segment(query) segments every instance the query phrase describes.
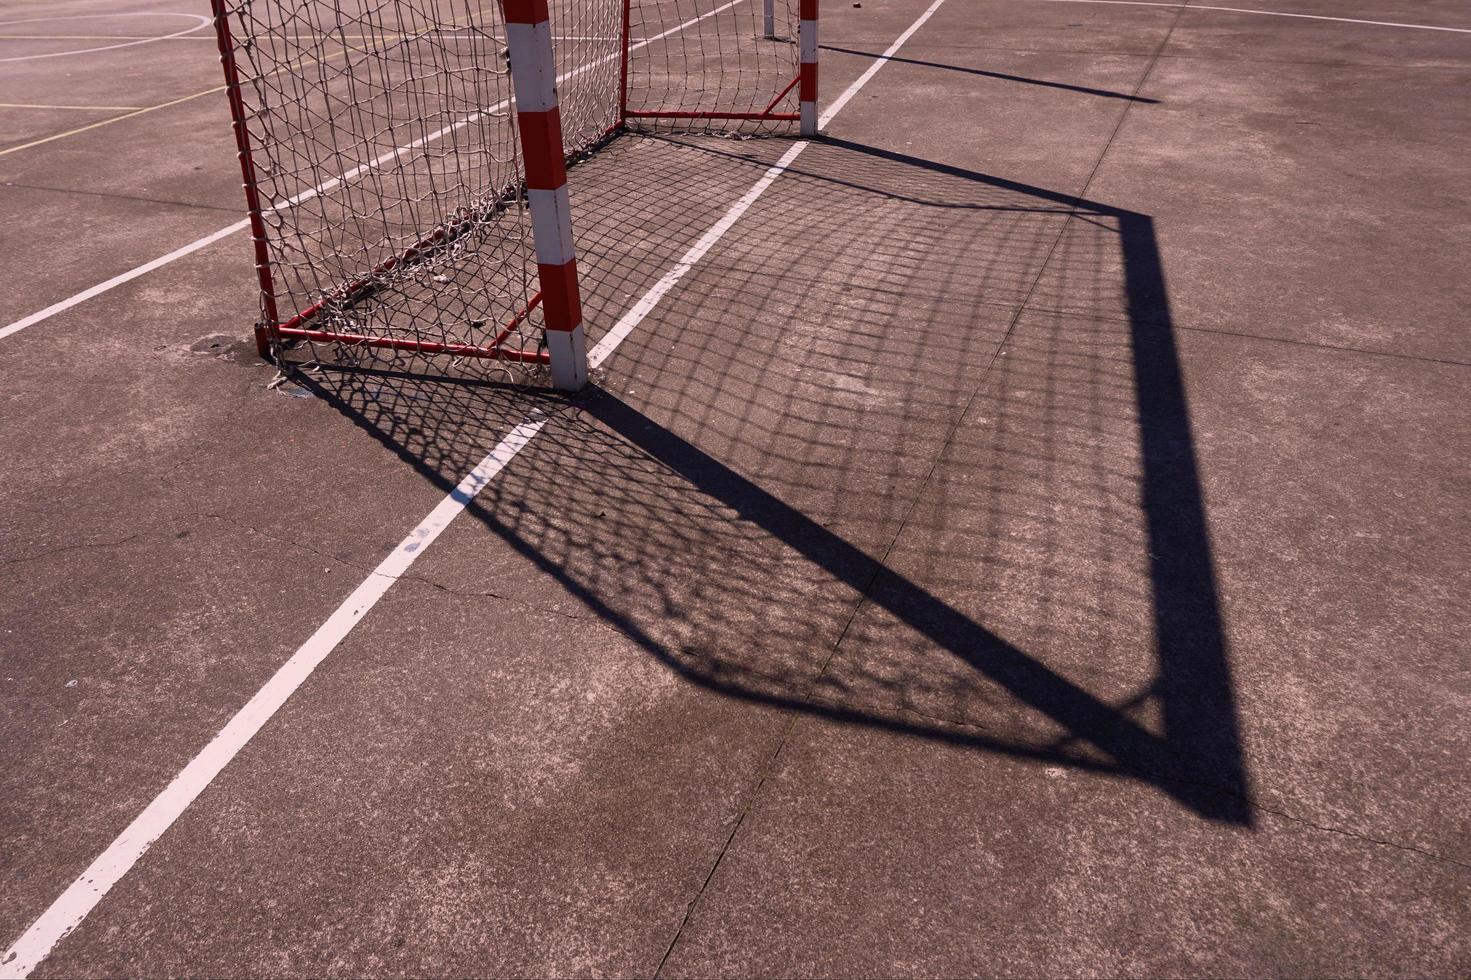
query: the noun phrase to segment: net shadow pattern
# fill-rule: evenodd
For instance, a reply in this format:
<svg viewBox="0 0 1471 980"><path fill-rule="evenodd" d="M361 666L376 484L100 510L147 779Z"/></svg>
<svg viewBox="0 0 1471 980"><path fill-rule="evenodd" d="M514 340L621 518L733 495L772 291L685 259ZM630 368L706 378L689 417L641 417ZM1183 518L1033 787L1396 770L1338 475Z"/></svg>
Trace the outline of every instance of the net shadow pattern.
<svg viewBox="0 0 1471 980"><path fill-rule="evenodd" d="M1147 217L899 154L833 141L815 145L621 349L587 393L570 401L506 387L379 371L331 372L309 382L316 392L426 478L448 489L530 410L548 415L546 430L470 507L525 565L517 575L500 563L495 590L513 601L533 599L518 586L551 577L608 625L686 678L730 696L961 746L1146 781L1208 819L1250 824L1249 795L1188 416L1152 227ZM767 166L762 144L652 137L622 141L609 152L641 155L639 168L611 164L603 193L621 200L639 179L672 188L669 208L633 233L616 219L584 229L589 239L588 304L615 310L650 284L654 253L623 263L622 243L671 240L703 231L695 215L738 197ZM1120 300L1118 316L1077 317L1045 308L1072 293Z"/></svg>

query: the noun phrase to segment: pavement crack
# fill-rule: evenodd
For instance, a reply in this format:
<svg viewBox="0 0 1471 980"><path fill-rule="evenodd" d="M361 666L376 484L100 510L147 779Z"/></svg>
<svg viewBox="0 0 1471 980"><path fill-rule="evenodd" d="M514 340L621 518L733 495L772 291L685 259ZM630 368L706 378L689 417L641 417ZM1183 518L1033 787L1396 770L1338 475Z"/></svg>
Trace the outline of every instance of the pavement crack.
<svg viewBox="0 0 1471 980"><path fill-rule="evenodd" d="M750 810L749 806L740 812L715 859L696 893L687 904L684 915L679 926L663 954L653 976L658 978L689 923L696 907L714 877ZM763 774L751 794L752 802L758 796L767 777Z"/></svg>
<svg viewBox="0 0 1471 980"><path fill-rule="evenodd" d="M474 590L457 588L425 576L412 574L397 576L398 581L419 584L456 598L475 599L493 599L510 603L525 609L580 623L591 623L601 626L609 632L630 640L627 634L608 623L598 615L583 615L548 605L534 602L491 590Z"/></svg>
<svg viewBox="0 0 1471 980"><path fill-rule="evenodd" d="M19 181L8 180L0 182L1 186L68 195L77 195L144 204L161 205L196 210L200 210L224 213L236 213L237 209L232 206L179 200L74 187L62 187Z"/></svg>
<svg viewBox="0 0 1471 980"><path fill-rule="evenodd" d="M366 565L330 554L296 540L272 533L248 523L240 521L219 513L209 512L197 516L218 521L244 531L257 535L277 544L311 555L324 561L330 562L371 575L375 569Z"/></svg>
<svg viewBox="0 0 1471 980"><path fill-rule="evenodd" d="M489 599L511 603L527 610L581 623L592 623L625 639L633 639L597 615L584 615L543 604L533 602L493 590L478 590L458 588L423 575L409 573L385 576L378 570L378 566L370 566L333 555L291 539L217 513L206 513L199 516L215 520L260 536L268 540L328 562L357 571L368 577L383 576L398 582L422 585L449 596L465 599Z"/></svg>
<svg viewBox="0 0 1471 980"><path fill-rule="evenodd" d="M161 533L155 530L137 532L115 540L66 545L19 557L0 560L0 565L7 567L17 567L72 552L85 550L118 548L146 536Z"/></svg>
<svg viewBox="0 0 1471 980"><path fill-rule="evenodd" d="M1246 799L1246 804L1254 809L1276 816L1284 820L1322 832L1350 838L1374 845L1388 847L1451 866L1471 871L1471 863L1460 861L1421 847L1375 836L1348 828L1322 824L1279 808Z"/></svg>
<svg viewBox="0 0 1471 980"><path fill-rule="evenodd" d="M1277 805L1266 804L1228 785L1184 778L1176 774L1127 765L1107 764L1100 760L1083 760L1055 751L1049 751L1004 739L1017 750L1037 761L1084 768L1091 771L1114 772L1142 778L1155 782L1168 782L1182 786L1188 786L1236 798L1252 810L1278 817L1288 822L1322 832L1346 837L1379 846L1389 847L1433 861L1471 871L1471 864L1416 845L1403 843L1349 828L1321 823L1293 813ZM877 715L886 710L896 715L913 717L952 728L974 731L989 739L1003 740L1001 731L978 722L937 715L912 708L833 699L818 693L808 695L809 702L826 705L835 710L857 710Z"/></svg>

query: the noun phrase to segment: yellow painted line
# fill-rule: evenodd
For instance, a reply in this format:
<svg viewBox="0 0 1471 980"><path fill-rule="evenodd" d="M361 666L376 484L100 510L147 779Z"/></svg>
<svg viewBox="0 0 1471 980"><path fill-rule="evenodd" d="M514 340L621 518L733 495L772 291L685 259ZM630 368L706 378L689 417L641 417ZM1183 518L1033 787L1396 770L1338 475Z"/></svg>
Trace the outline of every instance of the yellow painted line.
<svg viewBox="0 0 1471 980"><path fill-rule="evenodd" d="M119 111L129 111L138 110L143 107L129 106L99 106L65 105L28 104L20 103L0 103L0 108L25 109L51 109L74 110Z"/></svg>
<svg viewBox="0 0 1471 980"><path fill-rule="evenodd" d="M22 144L0 150L1 156L42 145L57 140L81 134L98 128L157 110L174 106L205 96L224 91L228 87L224 84L160 104L128 111L121 115L98 121L91 124L38 139Z"/></svg>
<svg viewBox="0 0 1471 980"><path fill-rule="evenodd" d="M139 109L60 133L45 137L26 143L0 150L0 156L6 155L86 132L97 128L164 108L170 107L208 95L224 91L227 86L222 85L156 105Z"/></svg>

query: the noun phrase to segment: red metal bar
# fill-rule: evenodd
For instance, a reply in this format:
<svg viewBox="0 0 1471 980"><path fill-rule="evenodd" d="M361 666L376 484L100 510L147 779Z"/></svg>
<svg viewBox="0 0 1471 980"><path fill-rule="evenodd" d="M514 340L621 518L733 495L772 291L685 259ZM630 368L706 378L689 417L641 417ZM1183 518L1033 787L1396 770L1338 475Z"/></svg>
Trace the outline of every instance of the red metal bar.
<svg viewBox="0 0 1471 980"><path fill-rule="evenodd" d="M259 192L250 143L245 106L240 90L239 75L228 18L227 0L210 0L233 125L253 241L255 262L262 298L262 311L266 322L256 326L255 337L258 354L265 359L269 357L268 331L277 325L278 316L274 283L270 268L269 254L263 221Z"/></svg>
<svg viewBox="0 0 1471 980"><path fill-rule="evenodd" d="M628 73L631 29L630 24L630 16L631 0L624 0L622 22L622 46L620 68L619 127L623 126L627 116Z"/></svg>
<svg viewBox="0 0 1471 980"><path fill-rule="evenodd" d="M493 348L498 348L522 322L526 320L534 309L541 303L542 294L539 290L532 298L524 309L509 321L495 339L489 346Z"/></svg>
<svg viewBox="0 0 1471 980"><path fill-rule="evenodd" d="M779 102L798 85L802 78L800 71L798 75L770 102L763 112L763 116L769 115Z"/></svg>
<svg viewBox="0 0 1471 980"><path fill-rule="evenodd" d="M441 245L452 243L462 232L470 227L469 219L457 223L451 230L441 225L401 253L378 264L364 276L354 279L335 293L328 296L299 312L280 326L295 328L316 315L329 303L350 301L355 295L372 284L374 278ZM500 201L515 198L507 192L495 199L497 206ZM527 314L534 306L534 302L526 308Z"/></svg>
<svg viewBox="0 0 1471 980"><path fill-rule="evenodd" d="M450 344L394 338L372 337L364 335L281 326L276 329L276 334L288 338L340 343L345 345L404 350L428 354L447 354L459 356L506 360L527 363L549 363L549 355L545 352L505 349L494 346L483 347L466 344Z"/></svg>
<svg viewBox="0 0 1471 980"><path fill-rule="evenodd" d="M747 120L800 121L800 115L796 113L739 113L696 111L628 111L625 115L629 118L675 118L698 119Z"/></svg>
<svg viewBox="0 0 1471 980"><path fill-rule="evenodd" d="M521 311L508 321L494 340L483 348L479 348L474 345L449 345L466 347L477 350L483 349L490 350L498 349L511 334L525 321L541 302L542 294L538 291ZM329 331L313 331L302 328L301 324L320 312L329 300L323 300L303 311L278 328L277 332L284 336L315 338L317 334L326 335ZM400 343L415 344L429 343L416 341L403 341ZM339 336L357 336L343 334Z"/></svg>
<svg viewBox="0 0 1471 980"><path fill-rule="evenodd" d="M454 240L445 229L441 226L432 234L422 239L399 255L388 259L376 266L366 275L350 282L337 293L323 298L295 315L280 326L284 328L296 328L319 313L328 303L350 301L353 297L371 285L376 277L413 258L439 244Z"/></svg>

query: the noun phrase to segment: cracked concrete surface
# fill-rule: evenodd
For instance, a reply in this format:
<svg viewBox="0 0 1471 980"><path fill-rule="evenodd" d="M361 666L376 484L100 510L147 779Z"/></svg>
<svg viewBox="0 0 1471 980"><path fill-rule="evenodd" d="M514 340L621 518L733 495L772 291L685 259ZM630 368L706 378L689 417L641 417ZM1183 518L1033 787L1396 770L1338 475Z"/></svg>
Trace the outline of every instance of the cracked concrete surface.
<svg viewBox="0 0 1471 980"><path fill-rule="evenodd" d="M1465 778L1471 708L1471 493L1465 161L1471 158L1470 37L1175 8L950 0L624 345L581 399L393 374L315 372L288 398L246 350L255 304L247 242L231 238L7 339L0 490L0 869L0 934L10 943L513 425L540 409L546 429L471 505L40 970L37 975L1465 975L1471 967L1471 785ZM204 98L0 159L0 209L30 248L0 254L5 323L217 228L240 194L223 104ZM786 146L768 141L624 138L573 170L590 325L616 317ZM824 4L824 86L831 95L864 70L925 3ZM218 85L209 46L156 49L147 87ZM1464 4L1392 1L1333 14L1471 27ZM21 86L93 85L26 70Z"/></svg>

